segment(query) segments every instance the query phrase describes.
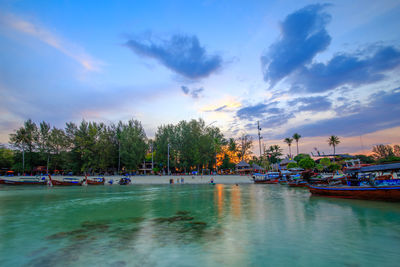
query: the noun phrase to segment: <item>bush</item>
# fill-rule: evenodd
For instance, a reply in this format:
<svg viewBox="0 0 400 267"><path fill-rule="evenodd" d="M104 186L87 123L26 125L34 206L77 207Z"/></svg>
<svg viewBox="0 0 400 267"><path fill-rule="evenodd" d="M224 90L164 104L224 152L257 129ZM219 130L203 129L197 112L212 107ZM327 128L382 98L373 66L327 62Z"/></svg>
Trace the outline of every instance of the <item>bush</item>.
<svg viewBox="0 0 400 267"><path fill-rule="evenodd" d="M304 169L312 169L315 165L315 164L314 160L309 157L310 158L304 158L299 162L299 166Z"/></svg>
<svg viewBox="0 0 400 267"><path fill-rule="evenodd" d="M328 167L330 164L331 163L329 158L324 158L320 159L319 163L326 167Z"/></svg>
<svg viewBox="0 0 400 267"><path fill-rule="evenodd" d="M311 158L309 154L298 154L295 158L294 156L294 160L299 163L302 159L307 158Z"/></svg>
<svg viewBox="0 0 400 267"><path fill-rule="evenodd" d="M317 164L316 167L317 170L319 171L323 171L325 167L323 167L325 166L321 164Z"/></svg>
<svg viewBox="0 0 400 267"><path fill-rule="evenodd" d="M340 170L341 168L341 166L340 165L336 163L331 163L333 164L330 164L328 168L329 168L329 170L333 172L333 171Z"/></svg>
<svg viewBox="0 0 400 267"><path fill-rule="evenodd" d="M297 168L298 167L297 163L291 162L289 164L288 162L287 169Z"/></svg>

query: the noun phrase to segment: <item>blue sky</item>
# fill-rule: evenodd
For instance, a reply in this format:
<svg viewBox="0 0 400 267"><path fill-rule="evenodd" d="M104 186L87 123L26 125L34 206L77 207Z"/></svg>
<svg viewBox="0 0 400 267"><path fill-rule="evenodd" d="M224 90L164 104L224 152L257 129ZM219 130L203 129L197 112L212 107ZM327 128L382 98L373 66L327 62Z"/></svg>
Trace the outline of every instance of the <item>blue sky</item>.
<svg viewBox="0 0 400 267"><path fill-rule="evenodd" d="M6 143L11 132L21 126L24 120L31 118L37 122L44 120L57 127L64 127L65 122L85 119L111 123L120 120L139 119L143 124L148 136L153 137L158 125L199 118L221 128L227 137L235 137L244 132L255 136L257 121L261 124L264 145L279 144L287 149L282 140L296 132L302 135L301 150L308 153L315 147L322 151L330 152L326 141L329 135L338 135L342 140L337 152L367 152L376 143L390 144L400 143L400 75L400 1L336 1L332 2L304 1L104 1L97 3L90 1L5 1L0 4L0 142Z"/></svg>

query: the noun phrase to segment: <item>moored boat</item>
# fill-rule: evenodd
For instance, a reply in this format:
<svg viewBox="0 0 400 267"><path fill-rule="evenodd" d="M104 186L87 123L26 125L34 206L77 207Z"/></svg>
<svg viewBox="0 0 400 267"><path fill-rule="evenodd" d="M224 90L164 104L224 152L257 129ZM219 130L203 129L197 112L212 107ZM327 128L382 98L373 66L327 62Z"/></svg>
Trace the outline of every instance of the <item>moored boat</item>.
<svg viewBox="0 0 400 267"><path fill-rule="evenodd" d="M83 182L79 178L73 177L65 177L61 180L58 180L52 179L50 174L49 173L49 178L52 185L55 186L81 186Z"/></svg>
<svg viewBox="0 0 400 267"><path fill-rule="evenodd" d="M262 174L257 173L253 174L253 180L255 184L275 184L279 183L280 173L278 172L268 172L270 173Z"/></svg>
<svg viewBox="0 0 400 267"><path fill-rule="evenodd" d="M5 177L1 177L0 180L0 184L11 185L46 185L47 182L45 177L40 176L36 176L32 177L33 176L25 176L21 177L15 176L7 176Z"/></svg>
<svg viewBox="0 0 400 267"><path fill-rule="evenodd" d="M291 187L307 187L307 183L306 181L298 180L294 180L296 181L292 181L288 182L288 186Z"/></svg>
<svg viewBox="0 0 400 267"><path fill-rule="evenodd" d="M93 177L89 178L86 178L86 181L88 185L104 185L105 181L105 178L103 177Z"/></svg>
<svg viewBox="0 0 400 267"><path fill-rule="evenodd" d="M400 201L400 186L338 186L324 186L308 185L310 192L314 195L326 196L344 198L358 199L375 200Z"/></svg>

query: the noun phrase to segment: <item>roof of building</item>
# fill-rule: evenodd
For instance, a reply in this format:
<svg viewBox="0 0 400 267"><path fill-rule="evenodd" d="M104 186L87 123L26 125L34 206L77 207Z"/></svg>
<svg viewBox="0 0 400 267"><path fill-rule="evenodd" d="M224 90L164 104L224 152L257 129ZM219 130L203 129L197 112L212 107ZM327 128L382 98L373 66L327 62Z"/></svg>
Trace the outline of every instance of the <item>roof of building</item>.
<svg viewBox="0 0 400 267"><path fill-rule="evenodd" d="M388 164L374 165L362 167L359 170L359 172L368 172L379 171L396 170L400 170L400 163L392 163Z"/></svg>
<svg viewBox="0 0 400 267"><path fill-rule="evenodd" d="M265 169L260 166L256 164L252 164L251 167L252 169L257 170L262 170Z"/></svg>
<svg viewBox="0 0 400 267"><path fill-rule="evenodd" d="M250 167L250 165L244 161L240 161L236 166L237 167Z"/></svg>
<svg viewBox="0 0 400 267"><path fill-rule="evenodd" d="M283 159L280 163L282 165L284 165L290 163L298 163L296 161L288 158Z"/></svg>

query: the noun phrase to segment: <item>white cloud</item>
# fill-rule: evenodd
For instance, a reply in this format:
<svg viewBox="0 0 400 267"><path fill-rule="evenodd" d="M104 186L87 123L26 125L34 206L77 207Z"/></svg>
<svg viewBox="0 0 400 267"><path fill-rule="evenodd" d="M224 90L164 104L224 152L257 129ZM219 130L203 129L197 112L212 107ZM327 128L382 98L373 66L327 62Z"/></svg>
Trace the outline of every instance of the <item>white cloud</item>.
<svg viewBox="0 0 400 267"><path fill-rule="evenodd" d="M29 35L39 40L56 49L65 55L71 58L80 64L85 70L92 71L99 71L103 63L84 52L82 48L67 41L59 37L42 26L23 19L13 14L0 14L0 26L5 27L21 33Z"/></svg>

